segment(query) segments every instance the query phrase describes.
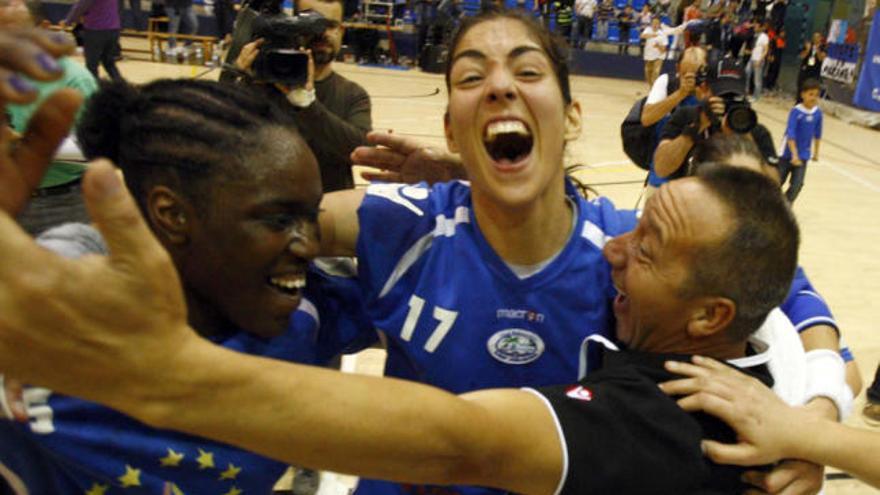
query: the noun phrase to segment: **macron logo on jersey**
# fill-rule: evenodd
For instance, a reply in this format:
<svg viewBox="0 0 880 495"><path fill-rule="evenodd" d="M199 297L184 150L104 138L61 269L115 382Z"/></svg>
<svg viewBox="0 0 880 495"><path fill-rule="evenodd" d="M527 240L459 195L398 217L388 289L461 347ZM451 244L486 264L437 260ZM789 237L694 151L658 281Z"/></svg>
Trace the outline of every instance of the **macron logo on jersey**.
<svg viewBox="0 0 880 495"><path fill-rule="evenodd" d="M504 319L525 320L531 322L543 323L545 319L545 315L536 311L519 309L503 309L498 309L496 312L496 319Z"/></svg>
<svg viewBox="0 0 880 495"><path fill-rule="evenodd" d="M593 396L592 392L588 389L580 385L576 385L569 388L566 392L566 396L572 399L582 401L588 402L592 400Z"/></svg>

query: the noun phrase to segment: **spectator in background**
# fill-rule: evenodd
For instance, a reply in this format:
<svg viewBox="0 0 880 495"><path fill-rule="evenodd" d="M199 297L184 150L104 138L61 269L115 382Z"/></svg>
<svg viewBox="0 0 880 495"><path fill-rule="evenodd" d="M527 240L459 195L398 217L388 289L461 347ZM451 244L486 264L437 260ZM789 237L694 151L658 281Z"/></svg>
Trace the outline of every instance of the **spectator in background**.
<svg viewBox="0 0 880 495"><path fill-rule="evenodd" d="M783 29L787 6L786 0L776 0L771 7L770 12L770 19L771 27L776 33Z"/></svg>
<svg viewBox="0 0 880 495"><path fill-rule="evenodd" d="M733 30L734 24L733 22L735 15L725 12L722 16L720 23L717 44L712 46L720 52L722 58L730 53L733 39Z"/></svg>
<svg viewBox="0 0 880 495"><path fill-rule="evenodd" d="M650 26L654 17L650 7L650 4L646 2L643 6L642 10L637 14L638 27L640 51L640 55L644 57L645 40L641 38L641 33Z"/></svg>
<svg viewBox="0 0 880 495"><path fill-rule="evenodd" d="M535 11L539 12L541 18L544 26L549 26L549 17L551 5L550 4L550 0L535 0L534 7Z"/></svg>
<svg viewBox="0 0 880 495"><path fill-rule="evenodd" d="M747 81L753 80L754 84L754 90L752 96L755 101L760 99L763 88L763 79L765 67L765 61L769 52L770 46L769 37L766 32L766 27L762 22L756 25L755 39L748 64L746 66L746 77Z"/></svg>
<svg viewBox="0 0 880 495"><path fill-rule="evenodd" d="M699 0L692 0L689 5L685 8L683 18L683 24L688 24L689 28L685 31L684 35L685 49L698 44L703 32L702 27L697 23L691 23L691 21L702 20L702 13L699 7Z"/></svg>
<svg viewBox="0 0 880 495"><path fill-rule="evenodd" d="M817 79L821 84L821 67L823 62L827 55L827 50L821 33L817 31L813 35L812 39L805 43L800 53L801 64L798 79L798 93L800 93L804 82L808 79Z"/></svg>
<svg viewBox="0 0 880 495"><path fill-rule="evenodd" d="M720 0L711 0L707 7L704 2L703 18L711 23L718 22L725 11L723 2Z"/></svg>
<svg viewBox="0 0 880 495"><path fill-rule="evenodd" d="M132 23L132 27L137 30L143 31L147 27L144 21L144 17L141 8L140 0L128 0L131 9ZM124 9L123 4L124 0L119 0L119 11L121 16Z"/></svg>
<svg viewBox="0 0 880 495"><path fill-rule="evenodd" d="M66 18L60 22L62 26L75 24L81 20L83 28L82 34L84 55L87 68L97 80L99 76L99 65L103 66L109 77L115 81L124 80L116 65L116 49L119 43L120 27L119 5L118 0L77 0L70 10Z"/></svg>
<svg viewBox="0 0 880 495"><path fill-rule="evenodd" d="M738 9L737 14L740 21L751 19L753 14L751 6L752 4L752 0L742 0L738 5Z"/></svg>
<svg viewBox="0 0 880 495"><path fill-rule="evenodd" d="M739 1L737 0L732 0L725 3L724 10L729 19L731 23L735 23L738 17Z"/></svg>
<svg viewBox="0 0 880 495"><path fill-rule="evenodd" d="M638 17L639 30L641 32L646 28L650 26L654 17L649 4L645 3L641 11L639 12Z"/></svg>
<svg viewBox="0 0 880 495"><path fill-rule="evenodd" d="M599 40L607 41L608 37L608 29L609 23L614 16L615 10L611 0L603 0L601 4L599 5L596 13L597 27L597 36Z"/></svg>
<svg viewBox="0 0 880 495"><path fill-rule="evenodd" d="M415 4L417 31L417 48L420 52L428 41L428 35L436 13L436 2L433 0L417 0Z"/></svg>
<svg viewBox="0 0 880 495"><path fill-rule="evenodd" d="M556 13L556 28L559 35L565 39L569 39L571 35L573 18L573 12L571 4L571 0L563 0L554 2L554 9Z"/></svg>
<svg viewBox="0 0 880 495"><path fill-rule="evenodd" d="M781 65L783 52L786 46L786 35L784 27L778 31L770 33L770 51L768 55L768 67L765 85L766 89L775 89Z"/></svg>
<svg viewBox="0 0 880 495"><path fill-rule="evenodd" d="M72 161L67 157L63 161L56 153L56 161L53 161L25 209L16 217L19 224L30 234L34 236L53 226L69 222L90 222L80 189L81 178L86 168L85 164ZM91 73L77 62L68 57L57 59L57 72L64 72L60 79L53 81L21 80L37 91L38 97L34 102L27 104L9 104L5 107L12 130L22 135L42 103L59 89L70 88L78 90L86 99L97 90L97 82ZM0 5L0 30L49 25L40 0L12 0ZM71 150L70 156L82 153L70 136L62 145L61 150Z"/></svg>
<svg viewBox="0 0 880 495"><path fill-rule="evenodd" d="M224 46L231 43L235 17L236 17L235 0L214 0L214 15L217 26L217 35L221 42Z"/></svg>
<svg viewBox="0 0 880 495"><path fill-rule="evenodd" d="M651 0L650 4L655 15L661 16L668 16L671 9L670 0Z"/></svg>
<svg viewBox="0 0 880 495"><path fill-rule="evenodd" d="M644 43L644 52L643 57L644 61L645 79L649 86L652 88L659 75L668 51L669 37L663 28L659 17L655 17L651 20L651 25L642 30L640 37Z"/></svg>
<svg viewBox="0 0 880 495"><path fill-rule="evenodd" d="M193 0L165 0L167 14L169 18L168 29L169 34L194 34L198 32L198 20L193 10ZM176 43L176 39L172 37L168 41L168 56L175 56L182 52L177 51ZM187 40L184 44L188 48L191 42ZM183 24L187 25L184 30Z"/></svg>
<svg viewBox="0 0 880 495"><path fill-rule="evenodd" d="M638 21L636 14L628 3L621 12L617 15L620 36L618 50L618 54L628 54L628 50L631 30Z"/></svg>
<svg viewBox="0 0 880 495"><path fill-rule="evenodd" d="M762 23L766 22L769 17L769 12L772 4L774 0L757 0L755 9L754 10L754 15L756 20Z"/></svg>
<svg viewBox="0 0 880 495"><path fill-rule="evenodd" d="M594 16L597 5L596 0L575 0L574 9L574 21L571 39L571 46L574 48L583 48L592 37Z"/></svg>
<svg viewBox="0 0 880 495"><path fill-rule="evenodd" d="M748 48L753 38L754 32L754 26L751 19L745 19L734 27L733 28L733 35L731 40L730 51L733 57L738 58L743 55L744 47Z"/></svg>

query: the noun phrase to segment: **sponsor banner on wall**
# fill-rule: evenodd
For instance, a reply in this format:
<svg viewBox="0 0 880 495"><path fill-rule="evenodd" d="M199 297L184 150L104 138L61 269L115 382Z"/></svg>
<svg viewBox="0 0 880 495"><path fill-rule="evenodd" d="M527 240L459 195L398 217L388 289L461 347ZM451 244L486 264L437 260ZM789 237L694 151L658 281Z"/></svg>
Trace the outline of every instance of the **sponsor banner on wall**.
<svg viewBox="0 0 880 495"><path fill-rule="evenodd" d="M874 16L871 30L865 50L861 74L859 79L854 98L854 104L860 107L880 113L880 8Z"/></svg>
<svg viewBox="0 0 880 495"><path fill-rule="evenodd" d="M849 84L853 83L856 77L859 49L858 44L828 43L828 53L822 65L821 74L823 78Z"/></svg>

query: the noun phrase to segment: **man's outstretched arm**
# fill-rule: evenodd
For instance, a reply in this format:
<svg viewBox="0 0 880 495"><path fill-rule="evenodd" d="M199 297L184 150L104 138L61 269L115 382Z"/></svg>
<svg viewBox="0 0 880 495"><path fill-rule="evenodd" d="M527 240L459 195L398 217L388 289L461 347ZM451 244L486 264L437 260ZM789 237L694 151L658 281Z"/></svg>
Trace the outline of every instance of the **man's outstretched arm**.
<svg viewBox="0 0 880 495"><path fill-rule="evenodd" d="M296 465L411 483L487 485L520 493L553 494L562 474L562 448L552 415L542 401L532 393L513 389L487 390L459 396L428 386L396 379L343 374L336 371L244 355L205 343L191 353L184 379L168 384L156 384L152 405L129 403L123 408L155 426L184 431L220 440Z"/></svg>

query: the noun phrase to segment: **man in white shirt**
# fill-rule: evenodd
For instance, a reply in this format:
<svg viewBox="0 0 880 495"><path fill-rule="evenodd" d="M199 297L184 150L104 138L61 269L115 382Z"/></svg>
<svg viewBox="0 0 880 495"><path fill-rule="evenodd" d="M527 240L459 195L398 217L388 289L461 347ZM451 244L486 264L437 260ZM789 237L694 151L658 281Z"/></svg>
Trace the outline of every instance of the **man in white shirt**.
<svg viewBox="0 0 880 495"><path fill-rule="evenodd" d="M649 87L653 87L654 83L659 76L663 61L666 57L669 43L668 35L661 24L660 18L656 16L652 18L650 26L646 27L643 31L640 36L645 41L644 54L645 79Z"/></svg>
<svg viewBox="0 0 880 495"><path fill-rule="evenodd" d="M769 37L766 33L766 27L764 23L760 23L755 25L755 40L750 59L746 67L746 79L749 80L754 74L754 87L753 98L756 102L760 98L763 87L764 62L769 51Z"/></svg>
<svg viewBox="0 0 880 495"><path fill-rule="evenodd" d="M596 0L576 0L574 4L575 15L574 20L570 43L572 48L583 48L591 37L593 29L593 19L596 6Z"/></svg>

